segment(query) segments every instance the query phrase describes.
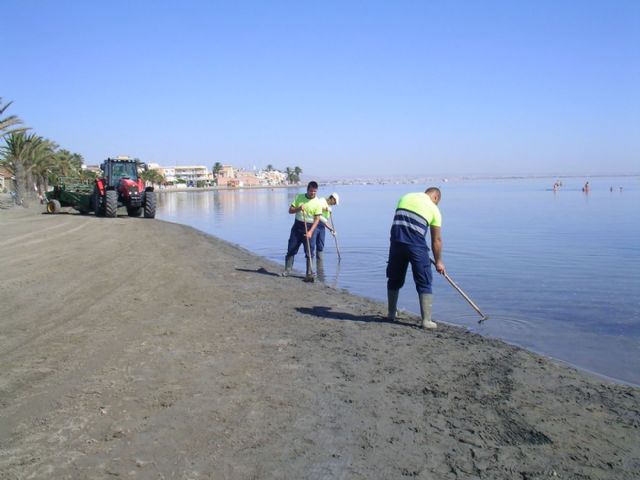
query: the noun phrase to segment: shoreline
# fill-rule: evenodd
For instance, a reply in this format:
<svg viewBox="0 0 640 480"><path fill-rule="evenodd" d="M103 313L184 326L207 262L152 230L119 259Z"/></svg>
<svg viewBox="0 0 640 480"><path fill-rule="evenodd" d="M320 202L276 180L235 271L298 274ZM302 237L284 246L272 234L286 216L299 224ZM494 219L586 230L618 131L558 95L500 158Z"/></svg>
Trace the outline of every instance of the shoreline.
<svg viewBox="0 0 640 480"><path fill-rule="evenodd" d="M86 478L119 475L232 478L398 478L406 474L421 478L544 478L635 479L640 465L640 388L613 383L529 351L449 325L428 333L417 327L418 317L409 316L393 323L383 320L384 304L320 284L305 284L298 278L277 277L280 266L239 247L180 224L121 216L113 220L73 214L42 215L33 208L0 211L0 306L0 358L4 367L0 377L0 472L5 478L50 477Z"/></svg>
<svg viewBox="0 0 640 480"><path fill-rule="evenodd" d="M221 187L214 186L210 187L181 187L173 188L175 187L161 189L156 187L155 190L158 193L188 192L217 191L251 190L272 189L304 188L302 184L297 185L274 185L270 186L264 185L255 186Z"/></svg>
<svg viewBox="0 0 640 480"><path fill-rule="evenodd" d="M602 352L607 352L605 347L594 355L570 356L573 351L570 346L574 344L576 340L575 336L561 331L559 335L563 335L573 343L565 342L561 348L547 348L547 344L531 342L529 337L524 335L520 337L505 335L503 331L483 331L474 321L455 323L456 319L455 315L447 316L446 313L436 312L435 322L468 329L473 332L477 332L486 338L494 338L499 339L510 345L518 347L608 381L634 387L640 387L640 379L629 365L635 364L630 360L635 349L635 337L627 338L627 344L616 343L615 347L620 347L613 357L623 359L614 364L609 356L609 361L596 363L591 359L599 359ZM197 222L189 215L183 217L179 214L172 212L167 215L167 221L182 225L190 226L206 234L214 235L224 233L213 228L209 224ZM239 243L234 243L233 235L227 232L225 236L231 239L221 238L262 258L279 261L272 251L266 252L266 246L261 245L264 257L256 250L256 246L250 242L243 242L241 238L234 239ZM373 301L382 302L386 301L386 291L376 292L378 297L366 291L346 282L342 284L351 294L363 296ZM419 315L419 305L403 305L408 313ZM335 286L340 285L336 276L335 280L327 280ZM594 349L584 348L584 352L590 352ZM449 289L449 285L443 282L445 289ZM468 308L469 314L475 316L472 310ZM599 342L602 343L601 331L599 335ZM521 316L526 321L531 319L525 316ZM268 248L273 250L273 243ZM279 264L279 268L283 268L283 264ZM438 296L442 294L439 289ZM442 301L439 296L438 303Z"/></svg>
<svg viewBox="0 0 640 480"><path fill-rule="evenodd" d="M327 186L392 185L404 184L409 185L434 181L446 183L450 182L483 181L491 180L498 181L521 180L550 179L570 179L577 178L581 179L590 178L640 178L640 174L627 174L609 175L605 174L587 175L562 174L558 175L516 175L494 176L470 176L466 175L450 176L444 175L440 176L420 177L410 179L405 177L400 180L391 178L366 177L351 179L343 179L333 180L321 179L317 180L320 185ZM161 189L156 187L156 192L161 193L186 192L224 191L247 190L276 189L303 189L307 183L302 182L296 185L259 185L255 186L221 187L214 186L210 187L175 187Z"/></svg>

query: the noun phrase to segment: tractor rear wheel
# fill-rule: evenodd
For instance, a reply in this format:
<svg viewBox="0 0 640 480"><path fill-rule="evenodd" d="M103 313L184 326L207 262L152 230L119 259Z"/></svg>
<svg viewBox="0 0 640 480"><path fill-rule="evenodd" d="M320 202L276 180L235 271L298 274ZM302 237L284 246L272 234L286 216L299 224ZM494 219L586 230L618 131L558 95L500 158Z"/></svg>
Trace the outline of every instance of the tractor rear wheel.
<svg viewBox="0 0 640 480"><path fill-rule="evenodd" d="M61 205L59 201L55 199L51 200L47 203L47 212L50 214L54 214L59 213L61 209Z"/></svg>
<svg viewBox="0 0 640 480"><path fill-rule="evenodd" d="M151 191L145 193L144 208L144 218L155 218L156 212L156 201L155 192Z"/></svg>
<svg viewBox="0 0 640 480"><path fill-rule="evenodd" d="M141 215L142 211L142 207L127 207L127 212L130 217L138 217Z"/></svg>
<svg viewBox="0 0 640 480"><path fill-rule="evenodd" d="M106 192L105 203L105 216L111 218L116 217L117 213L118 201L118 193L114 190L109 190Z"/></svg>
<svg viewBox="0 0 640 480"><path fill-rule="evenodd" d="M100 194L97 188L93 192L91 199L91 208L95 213L96 216L104 216L103 203L103 199Z"/></svg>

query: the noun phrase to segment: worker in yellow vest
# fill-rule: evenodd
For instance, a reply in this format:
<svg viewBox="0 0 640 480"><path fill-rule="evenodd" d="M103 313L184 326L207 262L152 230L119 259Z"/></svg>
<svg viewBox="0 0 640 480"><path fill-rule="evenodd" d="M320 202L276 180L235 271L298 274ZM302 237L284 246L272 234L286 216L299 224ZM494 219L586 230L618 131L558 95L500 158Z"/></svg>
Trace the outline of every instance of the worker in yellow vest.
<svg viewBox="0 0 640 480"><path fill-rule="evenodd" d="M322 213L322 205L317 196L318 185L316 181L312 181L308 184L306 193L296 195L293 202L289 205L289 214L295 214L295 220L290 232L285 263L285 268L281 275L286 277L290 274L293 267L294 259L299 249L300 245L304 245L305 255L308 259L306 277L307 280L313 280L314 273L312 270L311 261L314 256L314 252L316 241L317 227L320 221L320 217ZM308 239L309 251L307 248L307 241Z"/></svg>
<svg viewBox="0 0 640 480"><path fill-rule="evenodd" d="M324 265L323 260L326 230L328 229L334 236L336 233L330 220L331 220L332 207L339 205L339 195L335 192L325 198L320 197L319 200L322 206L322 214L317 228L316 241L316 262L319 279L323 282L324 272Z"/></svg>
<svg viewBox="0 0 640 480"><path fill-rule="evenodd" d="M419 298L423 328L433 329L438 326L432 320L432 278L431 263L426 238L428 231L431 237L431 243L436 269L441 274L445 274L445 267L442 260L441 215L438 205L441 198L441 191L435 187L430 187L424 192L410 193L403 196L397 205L391 230L389 256L387 270L388 318L395 321L399 291L404 284L408 265L411 264L414 279Z"/></svg>

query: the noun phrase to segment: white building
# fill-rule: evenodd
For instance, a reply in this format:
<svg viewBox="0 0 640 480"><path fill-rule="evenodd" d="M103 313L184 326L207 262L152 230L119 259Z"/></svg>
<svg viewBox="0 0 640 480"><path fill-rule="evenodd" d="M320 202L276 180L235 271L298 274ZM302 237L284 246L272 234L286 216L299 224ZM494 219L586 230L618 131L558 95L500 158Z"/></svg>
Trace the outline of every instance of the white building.
<svg viewBox="0 0 640 480"><path fill-rule="evenodd" d="M5 167L0 166L0 192L2 192L5 188L9 190L14 190L15 186L14 177L9 170Z"/></svg>
<svg viewBox="0 0 640 480"><path fill-rule="evenodd" d="M278 185L282 185L286 184L287 177L284 173L277 170L259 170L256 175L262 185L267 185L271 186Z"/></svg>
<svg viewBox="0 0 640 480"><path fill-rule="evenodd" d="M149 164L149 168L160 170L168 183L175 183L181 180L189 184L197 185L200 182L210 182L213 180L213 176L206 166L180 166L162 167L156 164Z"/></svg>

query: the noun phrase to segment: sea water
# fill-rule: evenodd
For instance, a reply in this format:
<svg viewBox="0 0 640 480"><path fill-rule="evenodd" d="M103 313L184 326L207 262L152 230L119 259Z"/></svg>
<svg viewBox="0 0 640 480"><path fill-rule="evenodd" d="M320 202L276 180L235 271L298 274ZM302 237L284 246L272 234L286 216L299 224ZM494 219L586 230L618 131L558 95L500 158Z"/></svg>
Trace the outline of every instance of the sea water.
<svg viewBox="0 0 640 480"><path fill-rule="evenodd" d="M586 178L564 178L557 192L551 188L556 178L430 181L441 189L443 256L448 274L490 319L478 325L479 316L441 275L434 275L434 320L465 327L480 334L498 338L609 378L640 386L640 177L589 177L590 192L581 191ZM328 232L326 237L324 282L376 300L386 301L386 268L390 227L397 201L404 193L424 190L427 184L326 185L321 185L319 196L327 196L335 190L340 196L340 205L334 208L333 218L338 234L335 240ZM266 258L283 263L293 215L288 214L288 206L296 194L306 191L302 188L247 189L194 192L174 192L159 195L157 218L187 225L239 245ZM418 314L419 306L410 269L405 286L400 293L399 308ZM305 262L302 247L293 268L304 271Z"/></svg>

